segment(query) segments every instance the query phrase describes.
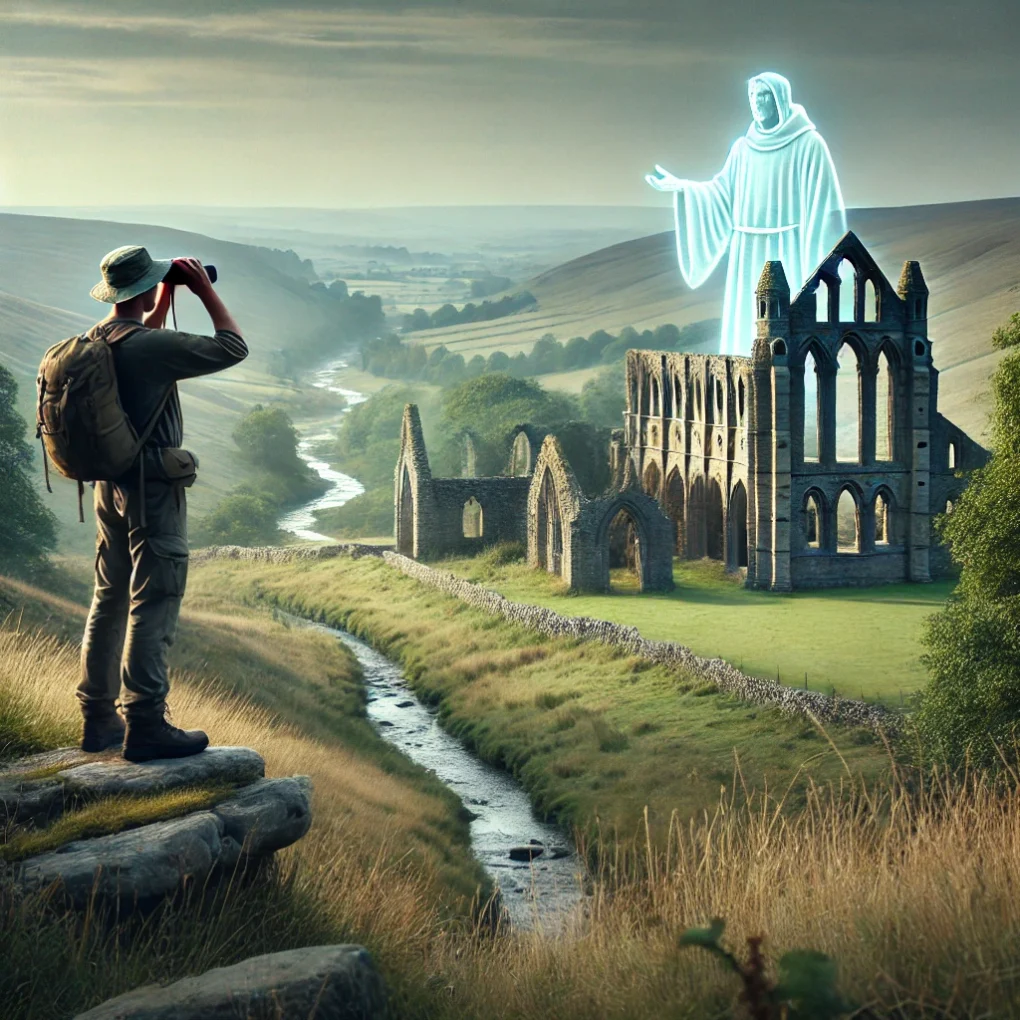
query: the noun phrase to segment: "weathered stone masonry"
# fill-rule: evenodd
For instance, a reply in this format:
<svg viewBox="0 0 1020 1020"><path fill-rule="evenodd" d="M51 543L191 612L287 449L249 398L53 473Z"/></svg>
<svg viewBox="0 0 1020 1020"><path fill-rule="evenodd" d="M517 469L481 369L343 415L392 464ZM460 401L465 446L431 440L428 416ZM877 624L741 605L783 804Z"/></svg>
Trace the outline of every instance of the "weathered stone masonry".
<svg viewBox="0 0 1020 1020"><path fill-rule="evenodd" d="M987 456L983 449L937 411L938 372L933 366L927 328L927 289L917 262L906 262L895 292L858 238L848 232L792 300L781 262L766 263L758 287L758 335L751 358L631 351L627 355L626 440L629 476L660 501L674 523L678 555L722 559L730 569L746 568L748 585L776 590L898 581L928 581L947 567L946 551L933 539L932 517L951 508L967 482L957 473L981 465Z"/></svg>

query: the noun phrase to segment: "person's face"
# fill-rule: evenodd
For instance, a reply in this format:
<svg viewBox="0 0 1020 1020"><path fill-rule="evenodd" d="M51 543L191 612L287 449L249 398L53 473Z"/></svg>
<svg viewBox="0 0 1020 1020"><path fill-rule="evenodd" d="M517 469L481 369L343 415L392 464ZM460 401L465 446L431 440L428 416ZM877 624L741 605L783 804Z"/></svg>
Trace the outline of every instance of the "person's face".
<svg viewBox="0 0 1020 1020"><path fill-rule="evenodd" d="M762 82L754 82L749 88L749 99L752 115L755 121L759 126L767 128L775 126L778 120L778 112L774 95L771 89Z"/></svg>

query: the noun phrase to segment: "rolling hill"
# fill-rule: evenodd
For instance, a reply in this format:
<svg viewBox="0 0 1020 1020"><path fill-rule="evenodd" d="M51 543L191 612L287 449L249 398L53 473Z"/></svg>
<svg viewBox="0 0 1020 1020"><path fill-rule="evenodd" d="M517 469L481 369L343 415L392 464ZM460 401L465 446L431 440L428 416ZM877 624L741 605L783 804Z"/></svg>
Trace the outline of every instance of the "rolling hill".
<svg viewBox="0 0 1020 1020"><path fill-rule="evenodd" d="M296 342L327 325L323 309L310 293L307 281L288 274L288 259L278 252L157 226L39 216L0 214L0 359L11 368L19 382L21 411L30 422L34 422L34 381L40 358L48 346L106 316L108 308L89 297L90 288L99 278L99 262L106 252L125 243L144 243L155 256L193 255L217 266L220 273L218 288L245 333L252 354L244 364L226 373L184 383L181 387L188 446L198 451L204 469L192 493L199 513L241 478L230 434L234 420L255 402L285 395L287 390L265 372L269 351ZM207 333L209 321L195 296L185 291L178 296L179 328ZM77 508L72 485L56 484L57 494L47 500L65 525L77 521ZM92 544L91 527L64 528L67 548L78 549Z"/></svg>
<svg viewBox="0 0 1020 1020"><path fill-rule="evenodd" d="M983 435L987 410L987 382L997 359L988 342L992 329L1020 307L1020 198L928 206L850 210L848 220L895 286L903 260L919 259L930 289L930 324L936 363L941 372L940 406L944 413L976 437ZM629 324L640 330L670 321L678 325L719 316L725 269L723 265L701 289L691 292L679 276L671 230L599 250L541 274L525 285L539 300L538 310L496 321L422 332L414 336L430 346L442 344L469 357L478 352L524 350L549 331L562 341L603 328L614 332ZM546 385L555 385L555 377L545 377Z"/></svg>

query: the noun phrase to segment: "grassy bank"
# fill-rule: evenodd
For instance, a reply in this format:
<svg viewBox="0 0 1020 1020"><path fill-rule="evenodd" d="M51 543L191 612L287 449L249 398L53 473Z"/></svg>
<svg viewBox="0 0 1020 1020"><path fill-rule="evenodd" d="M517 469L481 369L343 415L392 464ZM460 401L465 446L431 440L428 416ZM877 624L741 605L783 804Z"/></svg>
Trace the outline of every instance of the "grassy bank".
<svg viewBox="0 0 1020 1020"><path fill-rule="evenodd" d="M702 1020L737 1015L736 987L707 954L676 949L680 931L719 915L727 919L727 943L739 951L747 936L763 934L770 960L795 947L815 948L836 958L840 992L878 1018L1020 1017L1020 912L1013 889L1020 860L1020 797L1012 784L942 780L910 793L887 774L866 788L848 781L807 790L798 808L777 812L778 801L737 787L689 822L651 817L649 843L620 841L593 879L589 911L562 939L536 933L504 938L475 937L450 906L455 876L471 869L468 853L449 838L446 804L336 741L314 739L231 692L271 687L273 678L318 686L343 661L319 658L318 634L287 627L237 600L283 598L288 590L349 620L411 664L419 685L449 686L451 703L466 703L470 687L487 678L493 699L521 697L523 675L552 701L574 680L586 690L545 713L555 715L600 691L607 711L618 711L620 692L653 695L650 671L623 674L627 659L575 657L576 649L521 639L498 624L367 562L334 561L307 569L213 563L194 570L194 619L185 623L176 654L199 656L206 639L219 642L200 683L184 673L175 676L175 714L186 724L205 724L219 742L249 743L265 753L270 773L309 772L317 784L313 832L263 882L173 904L142 923L112 927L54 915L36 901L19 902L0 892L0 996L12 1019L63 1017L128 987L201 971L261 952L318 942L357 941L371 948L393 991L393 1016L413 1020L591 1020ZM77 668L74 647L28 627L29 616L49 616L49 627L76 602L22 594L24 632L0 632L0 703L8 719L33 720L36 743L68 742L78 730L69 691ZM667 715L664 728L641 734L662 739L660 755L675 766L682 759ZM765 746L786 740L781 726L731 734ZM696 716L714 696L673 691L670 696ZM273 649L260 680L249 677L259 648ZM514 713L538 708L533 691L530 705L503 709L502 722L515 734ZM805 736L801 762L828 746ZM294 690L280 711L307 714ZM639 741L628 736L627 748L598 752L609 759L630 753ZM692 733L692 755L711 751Z"/></svg>
<svg viewBox="0 0 1020 1020"><path fill-rule="evenodd" d="M500 564L486 557L446 560L439 566L500 592L512 600L545 606L566 615L585 615L637 627L646 638L680 642L704 657L721 657L750 674L780 679L785 683L809 688L856 698L878 699L895 706L925 683L920 637L925 619L940 608L955 587L953 581L797 592L786 595L750 590L715 561L674 561L675 590L667 594L640 594L633 575L626 571L614 572L612 593L604 595L569 595L558 577L530 569L523 563Z"/></svg>
<svg viewBox="0 0 1020 1020"><path fill-rule="evenodd" d="M888 768L887 752L866 734L835 733L827 737L807 720L791 720L720 694L700 681L694 682L603 645L547 638L494 618L404 577L378 560L337 560L276 565L210 561L195 572L198 591L271 602L352 630L403 663L418 693L439 706L446 725L488 760L514 771L541 810L583 828L598 818L605 829L629 836L639 828L646 805L656 829L667 824L673 811L683 820L715 806L722 788L790 790L790 804L802 801L808 778L822 783L852 774L875 778Z"/></svg>

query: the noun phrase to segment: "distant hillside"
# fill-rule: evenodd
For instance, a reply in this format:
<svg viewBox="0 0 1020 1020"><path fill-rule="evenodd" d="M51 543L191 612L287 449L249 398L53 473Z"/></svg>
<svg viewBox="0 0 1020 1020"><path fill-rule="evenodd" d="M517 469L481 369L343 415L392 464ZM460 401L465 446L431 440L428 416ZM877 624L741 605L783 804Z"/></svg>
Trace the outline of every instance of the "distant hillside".
<svg viewBox="0 0 1020 1020"><path fill-rule="evenodd" d="M1020 307L1020 198L943 205L849 211L849 225L861 237L895 287L903 261L919 259L931 291L930 320L936 363L941 371L940 408L956 422L976 436L983 434L987 409L987 382L996 361L988 343L992 329ZM693 292L686 288L679 274L672 230L599 250L546 272L524 285L539 300L539 310L492 322L419 333L415 338L430 345L442 343L468 357L479 351L526 349L543 334L550 331L562 340L603 328L613 331L629 324L641 330L670 321L678 325L719 316L725 272L725 262L702 288ZM663 209L663 222L669 224L670 211Z"/></svg>
<svg viewBox="0 0 1020 1020"><path fill-rule="evenodd" d="M47 346L104 318L110 308L89 297L89 290L99 278L99 263L104 253L123 244L144 243L155 257L192 255L217 266L221 277L217 288L240 323L252 354L243 365L222 375L186 382L181 387L186 423L186 443L197 451L204 466L192 496L199 512L240 479L230 435L234 419L254 403L281 394L281 387L264 372L269 351L299 341L327 325L322 306L313 300L308 283L287 270L301 271L299 262L280 253L157 226L0 213L0 359L11 367L19 383L21 412L34 423L34 381L39 361ZM196 298L186 291L179 294L178 321L180 328L208 332L209 320ZM65 523L77 518L69 484L48 500ZM65 531L74 549L91 540L91 528Z"/></svg>

